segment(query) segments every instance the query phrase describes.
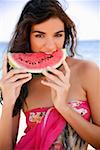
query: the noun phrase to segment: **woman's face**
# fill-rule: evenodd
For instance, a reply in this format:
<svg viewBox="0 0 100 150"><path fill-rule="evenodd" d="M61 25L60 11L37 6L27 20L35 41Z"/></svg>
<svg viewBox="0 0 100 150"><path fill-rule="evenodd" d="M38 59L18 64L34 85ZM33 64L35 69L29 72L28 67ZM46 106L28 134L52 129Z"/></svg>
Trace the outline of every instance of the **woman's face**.
<svg viewBox="0 0 100 150"><path fill-rule="evenodd" d="M46 21L39 24L34 25L31 27L30 40L31 46L31 50L34 52L40 52L51 53L57 50L58 49L64 48L63 47L63 45L65 40L65 36L64 23L58 18L51 18Z"/></svg>

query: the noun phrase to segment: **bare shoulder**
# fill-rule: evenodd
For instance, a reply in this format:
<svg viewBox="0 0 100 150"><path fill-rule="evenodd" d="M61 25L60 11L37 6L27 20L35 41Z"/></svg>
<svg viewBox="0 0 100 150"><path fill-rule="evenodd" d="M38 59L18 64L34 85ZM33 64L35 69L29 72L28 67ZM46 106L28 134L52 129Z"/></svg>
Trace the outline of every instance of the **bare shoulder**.
<svg viewBox="0 0 100 150"><path fill-rule="evenodd" d="M80 76L81 76L85 79L90 79L91 76L91 79L97 77L99 75L100 71L100 69L98 65L94 62L86 60L74 59L73 60L74 63L72 63L76 65L74 65L76 69L76 70Z"/></svg>
<svg viewBox="0 0 100 150"><path fill-rule="evenodd" d="M91 87L91 85L95 85L94 86L98 83L100 76L100 70L99 66L95 63L91 61L85 60L75 59L73 60L78 63L76 63L76 67L77 69L76 70L78 74L78 75L81 79L83 83L84 89L87 89Z"/></svg>
<svg viewBox="0 0 100 150"><path fill-rule="evenodd" d="M79 60L83 63L81 63L81 66L82 64L81 69L84 69L82 70L88 73L91 73L91 71L94 72L94 73L99 71L99 66L94 62L86 60L81 60L83 61Z"/></svg>
<svg viewBox="0 0 100 150"><path fill-rule="evenodd" d="M70 58L69 61L69 68L73 70L72 71L74 70L74 72L77 76L78 75L79 78L83 80L81 81L85 81L88 80L89 81L93 79L93 80L98 77L99 77L100 73L100 68L99 67L95 62L86 60L78 59L74 58Z"/></svg>

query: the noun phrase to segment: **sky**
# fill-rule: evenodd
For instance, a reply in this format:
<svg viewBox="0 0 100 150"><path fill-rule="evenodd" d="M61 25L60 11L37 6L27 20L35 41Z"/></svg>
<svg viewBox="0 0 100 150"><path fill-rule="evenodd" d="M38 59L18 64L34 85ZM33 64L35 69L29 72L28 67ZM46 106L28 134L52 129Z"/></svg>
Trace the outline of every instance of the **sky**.
<svg viewBox="0 0 100 150"><path fill-rule="evenodd" d="M63 4L65 10L66 8L66 12L71 18L75 22L77 30L78 39L81 40L95 40L99 39L100 41L100 33L99 29L100 23L100 1L98 0L60 0L61 4L63 1L64 5ZM16 25L18 19L22 9L27 0L0 0L0 41L9 41L13 33L15 25Z"/></svg>

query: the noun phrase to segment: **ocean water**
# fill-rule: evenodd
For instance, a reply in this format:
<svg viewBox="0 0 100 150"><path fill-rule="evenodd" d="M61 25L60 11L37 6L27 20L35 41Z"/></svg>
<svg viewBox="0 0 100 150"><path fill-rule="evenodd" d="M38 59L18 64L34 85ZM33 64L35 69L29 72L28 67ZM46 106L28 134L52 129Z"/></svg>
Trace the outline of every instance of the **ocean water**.
<svg viewBox="0 0 100 150"><path fill-rule="evenodd" d="M85 59L88 60L93 61L98 64L100 64L100 40L88 40L84 41L79 41L76 48L77 53L81 55L79 56L75 56L78 57L81 59Z"/></svg>
<svg viewBox="0 0 100 150"><path fill-rule="evenodd" d="M77 45L76 50L78 54L79 55L76 55L77 58L82 59L93 61L97 64L100 64L100 40L85 40L87 41L83 40L85 41L78 41ZM0 42L0 68L2 67L3 57L4 52L8 51L7 50L8 43L6 42ZM0 78L1 76L1 71L0 73Z"/></svg>

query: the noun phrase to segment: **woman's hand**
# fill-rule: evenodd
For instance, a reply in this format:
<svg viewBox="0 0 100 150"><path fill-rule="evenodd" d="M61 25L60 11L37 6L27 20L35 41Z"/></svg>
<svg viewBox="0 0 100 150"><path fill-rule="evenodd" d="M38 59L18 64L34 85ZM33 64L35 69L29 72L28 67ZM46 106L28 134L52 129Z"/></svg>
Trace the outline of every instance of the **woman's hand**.
<svg viewBox="0 0 100 150"><path fill-rule="evenodd" d="M17 69L13 69L8 72L7 71L7 56L5 53L4 58L2 70L2 79L0 81L0 88L2 92L3 99L3 103L6 105L12 106L14 105L16 100L20 93L21 87L22 85L31 79L31 74L27 73L26 74L26 70Z"/></svg>
<svg viewBox="0 0 100 150"><path fill-rule="evenodd" d="M70 75L70 71L68 66L66 62L64 61L63 60L63 65L65 70L64 72L66 73L63 73L63 72L53 68L48 68L48 71L52 72L50 73L46 71L42 73L46 76L46 80L42 80L41 83L47 86L51 87L51 91L52 101L55 107L59 106L64 105L66 104L67 94L68 96L68 91L70 87L70 81L69 83Z"/></svg>

